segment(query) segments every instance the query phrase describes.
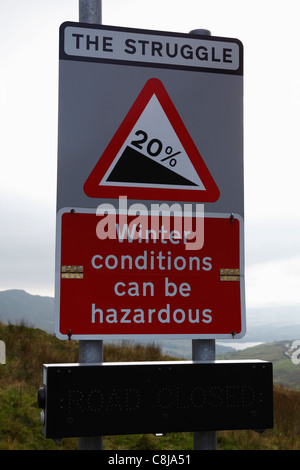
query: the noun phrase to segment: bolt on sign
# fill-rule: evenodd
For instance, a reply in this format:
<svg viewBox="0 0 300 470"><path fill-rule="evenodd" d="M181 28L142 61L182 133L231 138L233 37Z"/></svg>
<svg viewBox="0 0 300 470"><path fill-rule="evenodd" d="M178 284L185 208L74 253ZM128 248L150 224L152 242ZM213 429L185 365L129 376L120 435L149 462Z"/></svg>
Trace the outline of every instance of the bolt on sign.
<svg viewBox="0 0 300 470"><path fill-rule="evenodd" d="M60 28L59 127L58 142L55 328L58 337L83 339L152 337L221 338L242 337L245 332L243 201L243 45L236 39L75 23L66 22ZM167 208L169 226L153 208L154 204ZM118 210L126 199L132 210ZM108 210L100 212L106 202Z"/></svg>

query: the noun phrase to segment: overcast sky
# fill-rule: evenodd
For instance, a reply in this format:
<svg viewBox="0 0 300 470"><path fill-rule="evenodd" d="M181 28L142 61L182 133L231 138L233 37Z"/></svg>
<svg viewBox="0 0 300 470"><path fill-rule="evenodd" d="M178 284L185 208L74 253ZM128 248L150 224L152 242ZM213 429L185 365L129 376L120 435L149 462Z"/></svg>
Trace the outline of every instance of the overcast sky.
<svg viewBox="0 0 300 470"><path fill-rule="evenodd" d="M245 179L246 301L248 307L300 305L300 232L299 193L300 146L299 117L300 101L299 2L295 0L280 1L274 0L186 0L182 2L175 0L104 0L102 4L102 24L186 33L197 28L208 28L213 35L240 39L244 46L244 127L245 149L244 157ZM0 0L0 33L1 69L0 78L1 160L0 183L0 290L18 288L33 294L54 296L54 274L56 191L58 89L58 33L60 24L66 21L78 21L78 0Z"/></svg>

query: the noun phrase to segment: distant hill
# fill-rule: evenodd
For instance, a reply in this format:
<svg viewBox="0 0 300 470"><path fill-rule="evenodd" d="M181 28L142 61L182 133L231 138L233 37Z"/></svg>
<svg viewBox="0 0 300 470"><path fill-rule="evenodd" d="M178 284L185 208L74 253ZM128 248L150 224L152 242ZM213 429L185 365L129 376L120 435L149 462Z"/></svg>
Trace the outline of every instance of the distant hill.
<svg viewBox="0 0 300 470"><path fill-rule="evenodd" d="M250 324L244 341L252 342L262 342L263 344L240 351L235 351L231 346L230 340L228 347L216 344L216 356L232 360L237 359L259 359L272 361L274 369L274 382L289 387L300 390L300 365L294 365L291 360L290 348L293 340L300 339L300 325L296 323L291 324L291 316L294 315L297 322L297 308L284 315L275 309L269 313L274 319L274 323L258 325L258 311L254 326ZM14 290L0 291L0 323L17 325L22 323L33 328L37 328L51 334L54 334L54 298L32 295L22 290ZM160 347L163 353L175 357L191 359L192 340L169 340L150 341ZM138 341L142 344L150 343L146 338Z"/></svg>
<svg viewBox="0 0 300 470"><path fill-rule="evenodd" d="M227 353L217 358L229 360L245 360L249 359L253 360L256 359L270 361L273 365L273 380L274 384L281 385L288 388L296 390L300 390L300 364L293 364L291 357L293 352L292 345L293 341L286 341L282 341L262 344L258 346L248 348L242 351L238 351ZM298 354L296 358L300 358Z"/></svg>
<svg viewBox="0 0 300 470"><path fill-rule="evenodd" d="M32 295L23 290L11 289L13 290L0 291L0 322L5 323L9 323L17 325L23 322L27 325L34 328L38 328L49 333L54 333L54 299L51 297ZM191 341L181 340L166 340L162 341L155 341L155 344L161 346L164 353L179 357L187 358L191 357ZM223 346L217 346L217 351L219 354L234 350L232 348ZM139 339L139 343L149 343L146 337L145 341Z"/></svg>
<svg viewBox="0 0 300 470"><path fill-rule="evenodd" d="M24 321L29 326L41 329L49 333L53 333L54 329L54 299L50 297L36 295L32 295L22 290L13 289L13 290L0 291L0 322L5 323L18 324Z"/></svg>
<svg viewBox="0 0 300 470"><path fill-rule="evenodd" d="M299 338L300 340L300 305L289 305L284 307L280 306L253 308L248 308L246 314L247 332L245 336L244 341L268 342Z"/></svg>
<svg viewBox="0 0 300 470"><path fill-rule="evenodd" d="M244 338L235 341L240 343L247 342L272 342L276 341L300 339L300 306L289 306L284 308L280 307L248 309L246 317L247 327L247 332ZM0 291L0 320L4 323L18 324L24 322L28 325L40 329L49 333L54 333L54 298L36 295L32 295L23 290L11 289L13 290ZM158 340L154 342L161 346L164 353L179 357L187 358L191 358L191 340L173 340ZM228 346L217 344L216 350L218 354L222 354L228 351L234 351L229 342ZM141 343L148 343L147 338Z"/></svg>

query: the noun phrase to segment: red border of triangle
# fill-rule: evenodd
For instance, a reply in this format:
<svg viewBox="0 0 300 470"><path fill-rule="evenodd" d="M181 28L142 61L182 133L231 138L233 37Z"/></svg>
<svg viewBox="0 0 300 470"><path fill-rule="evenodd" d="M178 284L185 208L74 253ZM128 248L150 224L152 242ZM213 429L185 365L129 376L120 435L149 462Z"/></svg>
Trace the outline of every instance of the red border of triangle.
<svg viewBox="0 0 300 470"><path fill-rule="evenodd" d="M160 200L181 201L214 202L219 198L220 192L208 169L183 123L173 103L160 80L153 78L148 80L120 126L83 186L86 195L92 198L117 198L121 195L126 196L130 199ZM155 94L170 122L201 180L206 189L184 189L177 186L168 188L146 187L132 187L115 185L109 186L98 184L102 180L108 169L153 95Z"/></svg>

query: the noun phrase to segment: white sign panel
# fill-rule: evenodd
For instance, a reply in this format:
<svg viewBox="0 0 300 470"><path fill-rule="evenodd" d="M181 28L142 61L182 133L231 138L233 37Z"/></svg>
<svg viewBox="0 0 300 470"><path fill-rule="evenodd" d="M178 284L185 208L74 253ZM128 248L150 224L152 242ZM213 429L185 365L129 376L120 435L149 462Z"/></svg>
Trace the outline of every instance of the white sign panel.
<svg viewBox="0 0 300 470"><path fill-rule="evenodd" d="M152 32L128 31L105 28L106 29L77 27L69 25L64 30L64 51L68 56L116 60L128 62L152 63L157 64L219 69L237 71L240 66L240 48L236 42L227 42L220 40L213 41L190 37L181 37L175 34L167 36L159 33L154 36Z"/></svg>

